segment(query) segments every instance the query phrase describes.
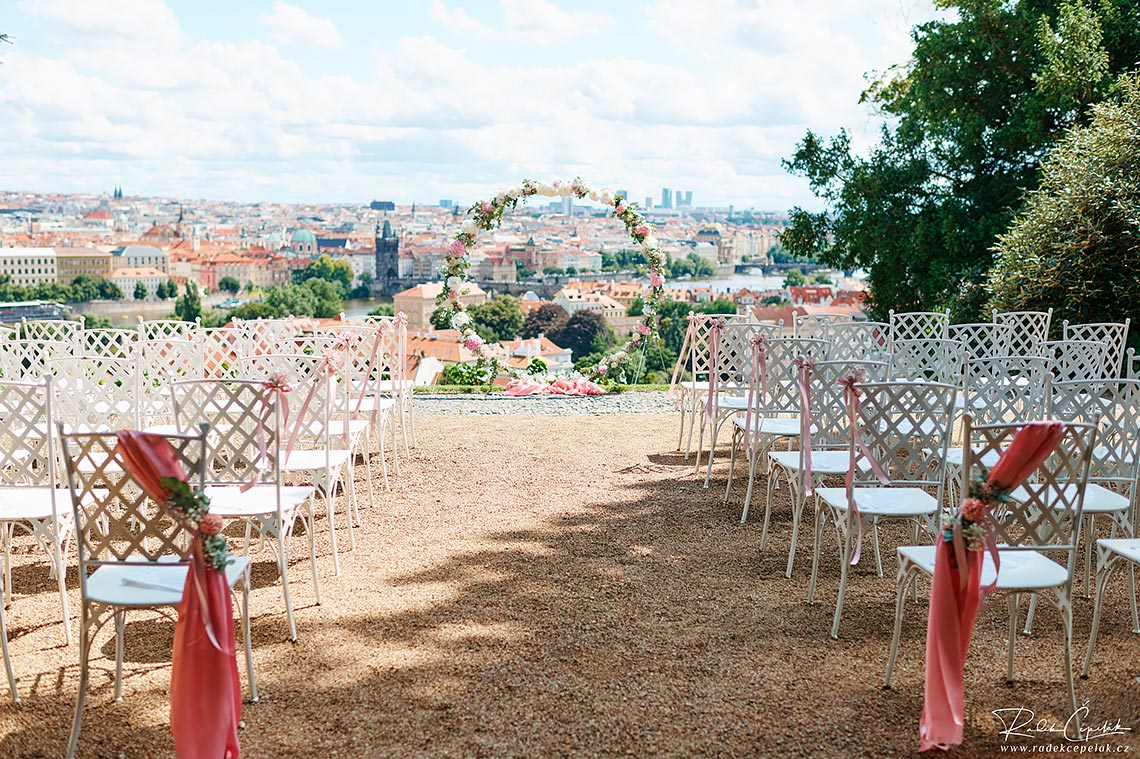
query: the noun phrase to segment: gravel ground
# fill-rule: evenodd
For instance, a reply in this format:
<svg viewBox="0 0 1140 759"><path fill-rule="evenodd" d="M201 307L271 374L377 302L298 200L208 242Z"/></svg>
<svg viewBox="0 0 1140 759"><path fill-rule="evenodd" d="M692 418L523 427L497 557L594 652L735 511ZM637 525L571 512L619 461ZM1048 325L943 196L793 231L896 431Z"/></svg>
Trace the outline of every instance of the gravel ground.
<svg viewBox="0 0 1140 759"><path fill-rule="evenodd" d="M381 490L356 533L356 549L342 554L343 575L333 577L325 520L317 520L323 604L314 605L303 536L296 536L292 573L300 640L289 644L280 591L268 554L256 556L252 623L261 702L244 706L243 757L585 757L914 756L921 708L925 612L911 603L894 690L881 690L894 609L893 550L885 551L885 578L875 577L871 551L851 580L840 641L827 636L839 577L835 551L825 553L817 604L804 604L811 552L801 547L792 580L783 577L790 530L785 488L779 491L770 545L760 551L758 522L736 526L744 486L739 476L727 507L720 502L728 467L717 465L712 489L706 491L676 448L676 417L664 414L460 419L426 414L431 401L417 399L419 443L387 494ZM0 686L0 758L62 756L76 693L77 648L59 644L58 599L40 558L21 537L17 540L9 631L24 704L12 705ZM94 646L92 686L80 747L81 757L172 757L167 719L171 622L142 611L129 617L124 701L112 701L113 643L106 630ZM966 744L952 756L996 756L1002 743L991 709L1022 707L1062 723L1066 714L1057 617L1041 606L1034 637L1019 639L1016 684L1004 686L1005 604L992 600L980 616L967 672ZM1139 639L1131 633L1122 590L1113 588L1091 679L1077 683L1095 724L1116 719L1134 731L1140 729ZM1078 667L1087 641L1092 602L1075 599ZM886 547L909 541L909 528L888 527L881 536ZM1061 744L1048 737L1012 740L1017 745ZM1134 732L1104 743L1137 745Z"/></svg>
<svg viewBox="0 0 1140 759"><path fill-rule="evenodd" d="M600 396L575 397L550 395L515 398L499 394L487 395L417 395L414 400L415 412L430 415L532 415L555 416L631 414L669 412L673 410L673 401L667 398L665 391L612 393Z"/></svg>

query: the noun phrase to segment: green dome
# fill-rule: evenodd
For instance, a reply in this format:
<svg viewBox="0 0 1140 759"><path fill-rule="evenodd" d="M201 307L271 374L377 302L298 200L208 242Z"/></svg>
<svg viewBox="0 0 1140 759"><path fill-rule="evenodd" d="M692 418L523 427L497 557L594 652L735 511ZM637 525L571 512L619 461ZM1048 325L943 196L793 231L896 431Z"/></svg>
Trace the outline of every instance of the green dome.
<svg viewBox="0 0 1140 759"><path fill-rule="evenodd" d="M316 243L316 238L314 233L310 230L306 228L302 228L295 230L291 237L291 243Z"/></svg>

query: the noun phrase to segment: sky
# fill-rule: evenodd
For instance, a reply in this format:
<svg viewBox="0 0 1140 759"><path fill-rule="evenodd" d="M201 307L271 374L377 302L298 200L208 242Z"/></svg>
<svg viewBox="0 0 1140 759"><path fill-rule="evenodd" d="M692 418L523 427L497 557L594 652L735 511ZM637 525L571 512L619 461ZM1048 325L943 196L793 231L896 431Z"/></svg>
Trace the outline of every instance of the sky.
<svg viewBox="0 0 1140 759"><path fill-rule="evenodd" d="M283 202L471 202L526 179L573 179L660 201L662 186L692 191L694 204L784 210L796 205L819 208L805 182L780 167L807 129L829 136L846 127L863 150L874 141L882 120L858 99L868 74L908 60L911 28L936 16L929 0L183 0L4 0L0 28L14 43L0 48L0 189L46 192L108 192L118 185L129 195Z"/></svg>

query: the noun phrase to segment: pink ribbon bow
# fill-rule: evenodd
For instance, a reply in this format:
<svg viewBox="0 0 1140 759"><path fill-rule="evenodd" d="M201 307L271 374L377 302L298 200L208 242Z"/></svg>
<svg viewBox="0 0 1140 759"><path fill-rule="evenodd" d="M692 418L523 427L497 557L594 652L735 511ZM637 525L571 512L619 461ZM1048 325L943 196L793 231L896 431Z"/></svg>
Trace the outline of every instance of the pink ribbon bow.
<svg viewBox="0 0 1140 759"><path fill-rule="evenodd" d="M710 365L709 388L705 411L707 421L713 424L715 417L715 397L718 373L719 351L722 333L726 323L722 317L718 317L712 321L710 328Z"/></svg>
<svg viewBox="0 0 1140 759"><path fill-rule="evenodd" d="M856 462L856 449L864 457L881 484L888 485L890 481L862 439L859 431L858 416L861 394L858 388L858 383L867 381L869 374L863 366L856 366L841 377L839 383L844 387L844 400L848 410L850 431L852 439L849 467L845 477L845 484L848 503L857 528L857 534L855 550L850 565L856 565L861 557L863 532L861 520L853 491Z"/></svg>
<svg viewBox="0 0 1140 759"><path fill-rule="evenodd" d="M291 454L296 438L305 422L305 417L316 391L318 383L313 381L310 386L290 433L285 453L286 458ZM331 377L338 371L337 358L333 353L326 351L322 355L317 367L317 372L324 377L326 381L331 381ZM331 406L333 398L333 393L331 389L326 395L326 403ZM347 427L345 432L347 436Z"/></svg>

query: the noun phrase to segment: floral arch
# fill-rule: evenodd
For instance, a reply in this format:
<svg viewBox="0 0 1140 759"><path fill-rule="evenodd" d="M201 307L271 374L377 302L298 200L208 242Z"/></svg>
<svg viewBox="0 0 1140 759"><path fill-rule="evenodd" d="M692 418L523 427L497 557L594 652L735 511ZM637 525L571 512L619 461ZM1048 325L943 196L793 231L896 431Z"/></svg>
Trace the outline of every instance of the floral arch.
<svg viewBox="0 0 1140 759"><path fill-rule="evenodd" d="M638 210L637 205L607 189L595 189L578 177L570 182L554 181L548 184L525 179L516 187L499 191L493 198L473 204L468 212L469 216L455 233L448 247L444 271L445 285L437 300L437 321L446 321L459 332L461 343L476 355L478 368L492 377L505 367L497 357L490 354L460 299L465 284L469 282L470 257L467 250L475 244L481 232L492 230L501 226L504 213L533 196L589 198L609 208L612 215L623 222L631 239L641 247L649 268L649 286L642 317L635 332L622 349L606 355L593 373L595 378L603 376L613 361L623 352L631 353L657 337L657 314L664 295L663 256L652 227Z"/></svg>

